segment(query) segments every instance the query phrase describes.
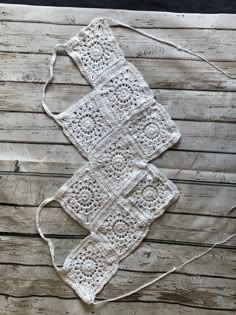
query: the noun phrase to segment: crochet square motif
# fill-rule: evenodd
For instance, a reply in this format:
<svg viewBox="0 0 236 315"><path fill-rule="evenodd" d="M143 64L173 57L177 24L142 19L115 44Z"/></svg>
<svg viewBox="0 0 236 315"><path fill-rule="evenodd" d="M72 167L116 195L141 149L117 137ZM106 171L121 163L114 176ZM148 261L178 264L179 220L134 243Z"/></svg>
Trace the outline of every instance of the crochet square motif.
<svg viewBox="0 0 236 315"><path fill-rule="evenodd" d="M93 88L92 92L84 97L60 114L52 116L62 128L65 134L83 156L88 160L87 164L76 172L56 193L54 197L68 214L90 232L67 257L62 268L58 268L61 278L74 289L83 300L89 303L93 303L97 294L117 271L119 262L136 248L147 234L152 221L162 214L166 208L178 198L179 193L175 185L153 165L148 163L179 140L180 132L163 106L156 101L151 90L140 73L125 57L108 24L102 19L95 19L65 44L65 50L74 61L81 72Z"/></svg>

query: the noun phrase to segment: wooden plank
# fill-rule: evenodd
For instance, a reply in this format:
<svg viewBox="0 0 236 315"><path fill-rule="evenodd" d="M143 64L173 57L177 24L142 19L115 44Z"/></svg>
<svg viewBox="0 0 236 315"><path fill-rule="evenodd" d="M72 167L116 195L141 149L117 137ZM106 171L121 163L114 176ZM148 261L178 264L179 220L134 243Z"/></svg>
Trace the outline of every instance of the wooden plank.
<svg viewBox="0 0 236 315"><path fill-rule="evenodd" d="M22 175L14 176L11 174L0 174L0 203L7 203L19 205L38 205L45 198L53 195L68 178L64 176L56 177L38 176L34 176L31 174L28 176Z"/></svg>
<svg viewBox="0 0 236 315"><path fill-rule="evenodd" d="M0 141L9 142L25 142L44 143L67 144L70 142L69 141L58 124L52 119L45 114L31 113L23 113L3 112L0 117L1 130L0 131ZM178 120L176 123L180 130L182 136L179 142L171 148L182 150L194 150L212 152L235 153L236 143L236 124L228 123L207 122L187 121Z"/></svg>
<svg viewBox="0 0 236 315"><path fill-rule="evenodd" d="M154 90L157 100L161 103L170 114L172 118L179 119L183 118L191 120L206 121L206 120L211 121L215 120L220 121L235 121L236 119L235 115L236 93L232 92L227 92L201 91L175 90L162 89L158 90Z"/></svg>
<svg viewBox="0 0 236 315"><path fill-rule="evenodd" d="M227 49L227 43L234 44L235 17L223 15L206 16L142 12L132 12L103 10L73 9L60 10L25 7L19 7L0 5L0 16L6 21L0 25L1 40L0 49L10 54L2 53L0 79L9 81L0 83L0 110L4 111L2 137L4 143L0 143L0 177L0 234L1 268L0 277L1 293L19 296L36 295L47 295L47 297L9 298L3 303L0 295L0 312L32 314L79 313L75 294L56 277L54 269L46 266L51 264L46 245L40 240L35 227L36 207L42 199L53 194L75 170L86 163L54 125L42 115L41 101L42 83L48 78L48 64L52 47L50 43L62 42L99 14L116 14L127 23L132 22L152 33L204 54L208 59L234 61L234 50ZM207 183L214 182L235 183L235 160L233 155L235 144L235 125L225 123L235 121L234 109L236 84L200 61L181 60L189 57L116 26L114 31L125 53L143 74L155 94L165 106L180 127L183 137L176 147L153 162L170 177L179 180L198 180L206 182L176 182L182 196L162 217L153 224L147 239L137 251L122 262L122 270L103 292L102 297L114 296L132 289L154 277L154 272L161 272L187 259L189 255L195 255L211 244L235 232L235 211L230 213L225 210L231 207L236 192L233 185ZM120 307L109 309L107 313L134 311L143 314L167 314L167 305L169 314L207 314L232 313L236 311L235 298L234 248L236 244L234 239L220 248L189 265L181 273L173 275L130 299L146 301L141 304L116 303ZM47 96L53 110L59 112L89 92L90 88L67 56L60 56L56 68L55 82ZM60 264L63 257L87 232L73 221L54 203L43 212L43 228L45 232L57 234L62 239L54 239ZM218 62L217 65L234 74L235 62ZM189 305L183 309L169 303ZM36 143L23 143L17 134L21 133L26 142ZM53 294L61 297L48 303ZM49 145L56 137L56 133L60 134L54 145ZM11 116L8 111L24 112L19 116L16 112ZM216 30L225 24L228 30ZM19 22L7 22L15 17ZM65 302L73 303L63 308ZM32 266L20 266L20 264L32 264ZM45 172L55 174L48 177ZM41 135L45 142L40 144ZM71 25L56 25L52 23L67 24ZM35 303L30 311L30 303ZM195 149L207 152L194 152ZM171 26L180 28L170 30ZM6 141L20 142L13 144ZM61 223L59 227L55 218ZM204 26L210 29L199 29ZM23 175L18 172L29 172ZM132 308L133 304L140 307ZM41 126L45 129L44 135Z"/></svg>
<svg viewBox="0 0 236 315"><path fill-rule="evenodd" d="M11 172L25 172L59 174L64 174L71 175L87 162L78 152L73 145L56 145L38 144L16 143L0 143L0 171ZM192 152L167 150L164 154L151 162L163 171L169 178L181 180L193 180L228 183L236 183L236 175L234 171L236 168L236 161L234 155L221 153Z"/></svg>
<svg viewBox="0 0 236 315"><path fill-rule="evenodd" d="M210 308L214 305L214 309L235 309L235 280L223 278L218 278L203 276L197 276L178 274L172 274L163 279L157 284L155 284L126 299L131 300L151 302L156 301L177 303L180 302L185 305L205 307ZM75 293L66 285L62 281L56 274L54 268L43 266L38 266L37 268L30 266L0 265L0 282L1 290L4 294L21 297L29 295L37 295L42 296L46 295L55 296L66 298L75 297ZM152 273L130 272L119 270L115 276L114 276L98 296L100 298L110 298L135 289L140 285L155 278L156 273Z"/></svg>
<svg viewBox="0 0 236 315"><path fill-rule="evenodd" d="M235 115L236 93L234 92L204 91L197 91L162 89L153 89L153 92L157 99L165 108L174 119L184 119L202 121L235 121L236 119ZM38 83L10 82L0 82L0 111L38 112L44 112L41 104L42 94L42 84ZM47 93L47 101L53 113L58 113L64 110L79 99L80 99L91 91L90 86L53 84L50 87Z"/></svg>
<svg viewBox="0 0 236 315"><path fill-rule="evenodd" d="M42 315L42 310L48 315L78 315L76 314L85 315L89 315L90 311L77 298L71 299L64 299L53 297L31 297L17 298L0 295L0 310L2 311L2 315ZM94 314L111 315L131 315L129 314L141 315L145 314L152 315L162 314L163 315L200 315L224 315L235 314L235 311L229 310L213 310L201 308L197 308L175 304L162 303L158 302L158 303L127 302L123 303L119 302L114 302L112 303L108 303L102 306L93 306L91 311Z"/></svg>
<svg viewBox="0 0 236 315"><path fill-rule="evenodd" d="M33 112L45 113L43 109L41 104L43 87L42 83L16 82L0 82L0 110L5 111ZM64 110L71 104L75 103L79 99L83 97L91 91L90 86L72 85L52 84L49 88L47 92L47 102L51 108L52 112L56 113L60 112Z"/></svg>
<svg viewBox="0 0 236 315"><path fill-rule="evenodd" d="M163 270L170 269L174 266L180 265L194 255L197 255L205 251L205 247L179 245L155 243L145 242L144 240L136 250L123 260L120 264L120 269L128 271L153 272L163 272ZM52 266L51 259L48 248L42 240L37 238L6 236L1 236L0 249L1 253L0 264L11 264L38 265L42 266L45 265ZM184 271L189 274L199 274L207 276L226 277L236 279L235 270L235 249L216 248L209 254L202 257L186 266ZM56 264L59 266L63 265L65 259L72 249L79 244L80 240L70 239L54 239Z"/></svg>
<svg viewBox="0 0 236 315"><path fill-rule="evenodd" d="M156 12L125 10L95 9L96 8L83 8L53 7L47 6L46 9L41 6L13 5L5 4L0 4L0 19L4 21L35 22L39 23L60 24L66 25L69 24L86 25L95 17L107 16L131 25L137 27L164 28L211 28L236 29L235 14L189 14L165 12Z"/></svg>
<svg viewBox="0 0 236 315"><path fill-rule="evenodd" d="M0 38L0 50L8 52L45 53L51 53L53 46L59 43L64 43L81 30L82 26L68 25L35 24L33 28L31 23L1 22L0 27L1 31ZM159 38L173 42L177 45L201 54L206 58L210 60L235 61L235 48L236 38L235 31L231 30L207 29L153 29L143 29L143 31ZM198 59L198 58L179 51L164 44L158 43L151 39L121 27L114 27L112 29L126 57L153 58ZM230 42L232 49L227 49Z"/></svg>
<svg viewBox="0 0 236 315"><path fill-rule="evenodd" d="M189 60L185 60L134 58L126 58L137 67L150 87L155 88L191 89L204 90L236 91L236 84L235 80L227 78L209 65L202 61ZM0 52L0 81L27 82L45 82L48 77L50 55L40 54L8 53ZM54 82L58 83L77 84L87 85L85 80L75 66L70 57L64 56L59 56L55 72L55 78ZM236 62L215 62L215 64L227 72L232 75L236 75ZM158 74L153 69L157 69Z"/></svg>
<svg viewBox="0 0 236 315"><path fill-rule="evenodd" d="M221 240L236 232L234 219L227 217L204 216L193 214L195 215L178 213L170 213L172 207L170 207L168 212L156 220L154 221L146 238L154 242L161 241L167 243L174 242L192 244L212 244ZM67 236L79 238L83 237L89 233L77 223L70 218L61 208L48 208L46 206L41 216L41 225L44 232L56 236ZM22 208L10 206L1 206L1 220L0 231L10 233L37 233L35 225L36 208ZM236 246L236 239L232 239L225 244L225 246Z"/></svg>
<svg viewBox="0 0 236 315"><path fill-rule="evenodd" d="M234 204L236 186L203 183L185 182L176 183L181 195L177 202L172 205L168 210L175 213L196 214L235 217L235 211L227 212L227 209L231 208ZM58 188L69 179L65 176L42 176L30 174L28 175L18 174L0 174L0 203L19 206L38 206L41 201L45 198L53 196ZM0 213L8 217L10 211L15 211L7 220L10 220L15 217L18 212L18 222L24 222L25 215L24 212L29 210L20 209L14 207L10 210L6 206L2 206ZM6 207L6 212L4 212L4 207ZM53 207L58 206L56 203Z"/></svg>

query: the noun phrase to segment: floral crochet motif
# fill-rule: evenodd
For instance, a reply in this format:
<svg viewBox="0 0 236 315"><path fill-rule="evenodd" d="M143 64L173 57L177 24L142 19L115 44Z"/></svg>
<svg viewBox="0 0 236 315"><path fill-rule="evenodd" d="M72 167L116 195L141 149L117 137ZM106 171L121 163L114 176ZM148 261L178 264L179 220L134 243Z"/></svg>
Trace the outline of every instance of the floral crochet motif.
<svg viewBox="0 0 236 315"><path fill-rule="evenodd" d="M87 228L91 225L97 214L102 210L109 200L110 196L106 189L99 183L94 175L92 175L91 171L87 167L83 170L79 170L69 181L66 185L61 188L58 194L57 199L63 207L74 219L78 221Z"/></svg>
<svg viewBox="0 0 236 315"><path fill-rule="evenodd" d="M116 117L120 120L126 117L141 105L147 100L152 98L152 94L150 90L145 82L136 69L129 63L122 69L113 77L106 83L101 87L101 92L108 103L112 108Z"/></svg>
<svg viewBox="0 0 236 315"><path fill-rule="evenodd" d="M179 132L168 114L164 110L163 106L159 104L154 101L151 105L138 113L131 118L128 122L128 126L129 130L139 147L140 147L144 157L150 160L156 157L169 147L178 141L180 136Z"/></svg>
<svg viewBox="0 0 236 315"><path fill-rule="evenodd" d="M117 271L119 262L133 251L148 233L149 227L153 220L162 214L166 208L178 198L179 193L175 185L153 165L147 163L159 155L170 146L177 142L180 137L180 132L162 105L156 102L150 89L139 71L129 62L125 58L109 26L104 19L99 18L94 20L66 43L63 47L79 68L82 74L93 87L93 91L58 115L54 115L47 107L45 101L45 95L42 103L46 112L62 127L65 134L83 156L87 159L87 163L74 174L56 193L52 198L48 198L40 205L36 222L41 235L48 243L52 258L53 265L63 280L74 289L81 298L88 303L93 303L97 294ZM53 200L58 201L64 210L76 221L90 232L71 252L67 257L62 268L58 268L54 260L54 248L52 242L44 236L39 227L39 214L43 206ZM45 94L47 84L52 80L55 57L54 53L50 66L50 78L43 89Z"/></svg>
<svg viewBox="0 0 236 315"><path fill-rule="evenodd" d="M106 76L101 78L100 76L108 72L112 73L113 66L114 66L118 63L124 63L125 61L124 55L119 46L111 30L107 24L100 20L96 20L87 27L82 30L79 34L71 39L67 44L67 50L68 54L72 56L75 61L80 69L91 84L93 85L103 78L103 80Z"/></svg>
<svg viewBox="0 0 236 315"><path fill-rule="evenodd" d="M116 258L113 254L112 250L104 246L102 241L96 235L92 235L85 238L67 257L64 263L64 270L61 277L65 277L65 272L69 278L66 278L69 283L79 294L85 300L90 303L94 301L97 292L101 290L104 285L116 272L118 267L115 262Z"/></svg>
<svg viewBox="0 0 236 315"><path fill-rule="evenodd" d="M102 144L100 149L94 155L94 162L96 166L96 172L104 175L104 180L112 187L116 190L119 190L122 185L129 179L133 177L136 170L135 163L139 158L138 152L136 152L135 148L130 139L126 137L122 136L118 133L118 136L111 135L111 141L104 145Z"/></svg>
<svg viewBox="0 0 236 315"><path fill-rule="evenodd" d="M150 164L149 169L149 173L145 176L133 187L131 191L124 193L126 198L130 201L132 205L138 208L148 219L152 220L162 214L166 206L175 201L179 195L179 193L175 185L162 174L157 168Z"/></svg>
<svg viewBox="0 0 236 315"><path fill-rule="evenodd" d="M137 211L136 212L130 211L122 205L118 203L114 203L110 208L108 213L103 221L98 228L98 233L102 235L116 251L120 257L120 259L127 255L127 248L129 251L141 241L146 234L148 229L145 219L142 214Z"/></svg>
<svg viewBox="0 0 236 315"><path fill-rule="evenodd" d="M68 138L72 141L85 157L87 157L91 151L101 139L105 137L112 129L112 125L109 121L106 115L103 111L100 102L99 104L99 98L97 98L90 96L86 97L71 107L66 111L61 114L57 115L57 120L59 124L63 126L64 131Z"/></svg>

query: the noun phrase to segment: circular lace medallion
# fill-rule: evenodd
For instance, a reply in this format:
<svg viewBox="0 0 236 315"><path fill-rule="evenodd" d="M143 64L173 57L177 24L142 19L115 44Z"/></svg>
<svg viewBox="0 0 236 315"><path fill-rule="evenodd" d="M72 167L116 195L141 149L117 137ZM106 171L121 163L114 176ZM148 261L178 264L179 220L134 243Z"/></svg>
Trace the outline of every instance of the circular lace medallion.
<svg viewBox="0 0 236 315"><path fill-rule="evenodd" d="M84 276L88 278L89 278L93 277L96 271L96 261L90 257L85 257L82 263L82 268L81 268L83 275Z"/></svg>
<svg viewBox="0 0 236 315"><path fill-rule="evenodd" d="M112 159L112 163L113 169L117 172L123 172L125 169L126 165L126 161L123 155L121 154L115 154Z"/></svg>
<svg viewBox="0 0 236 315"><path fill-rule="evenodd" d="M151 203L155 201L157 198L157 190L152 186L148 186L143 189L142 194L143 199L147 202L151 202Z"/></svg>
<svg viewBox="0 0 236 315"><path fill-rule="evenodd" d="M95 123L93 118L91 116L87 115L85 116L81 119L81 127L82 131L86 134L89 134L93 132L95 127Z"/></svg>
<svg viewBox="0 0 236 315"><path fill-rule="evenodd" d="M92 58L93 61L97 62L103 57L104 53L104 51L102 47L98 42L95 42L91 45L89 53L91 58Z"/></svg>
<svg viewBox="0 0 236 315"><path fill-rule="evenodd" d="M159 128L156 123L151 122L153 123L148 123L148 124L144 126L144 132L147 138L152 139L152 140L156 138L157 138L159 132Z"/></svg>
<svg viewBox="0 0 236 315"><path fill-rule="evenodd" d="M94 194L91 188L90 188L86 186L84 187L82 187L78 192L78 203L79 203L83 206L91 206L91 205L94 201Z"/></svg>
<svg viewBox="0 0 236 315"><path fill-rule="evenodd" d="M125 238L127 234L129 229L129 225L123 220L122 219L118 219L113 225L113 228L114 234L118 239Z"/></svg>

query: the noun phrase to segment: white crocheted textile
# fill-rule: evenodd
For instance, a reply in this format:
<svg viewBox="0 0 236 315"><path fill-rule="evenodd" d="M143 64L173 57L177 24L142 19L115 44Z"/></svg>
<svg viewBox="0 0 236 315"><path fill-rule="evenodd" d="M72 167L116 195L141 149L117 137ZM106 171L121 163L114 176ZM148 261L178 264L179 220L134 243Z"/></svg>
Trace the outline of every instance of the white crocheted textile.
<svg viewBox="0 0 236 315"><path fill-rule="evenodd" d="M77 171L56 193L53 199L58 201L66 212L75 220L91 232L69 255L61 268L55 267L63 280L72 287L81 298L88 303L93 303L97 294L117 271L119 265L119 261L131 253L140 243L147 234L151 223L164 212L166 208L178 198L179 193L175 185L153 165L148 162L157 157L180 139L180 133L176 125L162 105L157 102L147 84L138 70L126 59L105 19L99 18L94 20L64 45L64 49L74 61L83 75L93 87L92 92L58 115L52 115L44 103L45 110L59 123L68 138L88 161L86 165ZM53 250L51 242L49 245L53 259Z"/></svg>

